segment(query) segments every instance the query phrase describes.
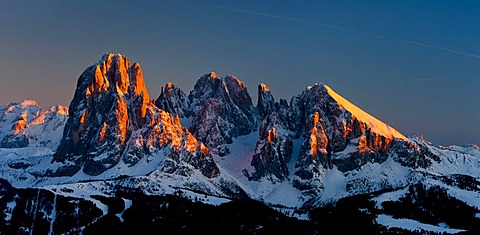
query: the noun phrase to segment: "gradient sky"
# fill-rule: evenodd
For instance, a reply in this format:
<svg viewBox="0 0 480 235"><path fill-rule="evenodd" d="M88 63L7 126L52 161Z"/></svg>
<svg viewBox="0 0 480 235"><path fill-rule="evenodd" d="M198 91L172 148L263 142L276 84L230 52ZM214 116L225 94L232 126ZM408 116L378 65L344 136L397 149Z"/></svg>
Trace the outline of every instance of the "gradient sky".
<svg viewBox="0 0 480 235"><path fill-rule="evenodd" d="M0 1L0 104L27 99L36 99L43 108L55 104L69 105L79 76L85 68L97 62L105 52L116 52L124 54L133 62L138 61L141 65L150 96L157 97L162 86L171 81L188 93L201 75L213 71L222 76L232 74L244 81L256 101L257 84L265 82L276 98L290 98L316 82L323 82L356 105L405 134L423 133L426 139L440 145L480 143L480 1L317 1L185 1Z"/></svg>

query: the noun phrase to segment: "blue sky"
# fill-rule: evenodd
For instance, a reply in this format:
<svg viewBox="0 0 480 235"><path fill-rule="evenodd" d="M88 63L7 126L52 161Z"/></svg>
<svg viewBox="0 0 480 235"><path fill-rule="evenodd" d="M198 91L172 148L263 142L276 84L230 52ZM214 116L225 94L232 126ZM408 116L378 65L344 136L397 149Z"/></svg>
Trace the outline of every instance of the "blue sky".
<svg viewBox="0 0 480 235"><path fill-rule="evenodd" d="M276 98L290 98L316 82L323 82L356 105L407 135L419 132L434 143L445 145L453 144L480 143L480 26L480 1L226 1L42 1L0 1L2 8L0 15L0 104L27 99L37 100L44 107L55 104L68 105L73 95L77 79L86 67L98 61L104 52L118 52L141 64L150 95L156 98L162 86L171 81L188 93L201 75L215 70L219 75L233 74L245 82L252 96L256 100L256 86L263 81L268 85Z"/></svg>

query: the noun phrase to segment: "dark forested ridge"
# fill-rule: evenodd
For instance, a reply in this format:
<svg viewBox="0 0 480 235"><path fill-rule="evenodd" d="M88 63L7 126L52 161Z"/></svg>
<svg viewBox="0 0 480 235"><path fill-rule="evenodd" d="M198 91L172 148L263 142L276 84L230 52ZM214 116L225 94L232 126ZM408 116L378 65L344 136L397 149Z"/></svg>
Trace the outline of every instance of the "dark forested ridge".
<svg viewBox="0 0 480 235"><path fill-rule="evenodd" d="M360 231L369 234L391 233L400 234L426 233L426 231L408 231L400 229L389 229L376 223L376 217L380 214L387 214L397 218L410 218L428 224L446 223L449 227L467 230L466 234L478 234L480 230L480 218L475 217L478 210L448 196L444 190L435 187L427 188L423 184L410 185L406 196L395 202L388 201L383 203L383 208L376 208L372 199L377 194L359 195L342 199L334 204L325 205L310 212L310 220L297 220L271 208L261 202L250 200L236 200L216 206L203 203L201 198L186 198L180 194L157 196L148 195L136 190L118 190L115 197L92 196L90 200L62 196L44 189L15 189L5 180L0 180L0 234L37 234L98 234L105 231L111 234L277 234L352 234ZM93 201L97 201L109 208L107 211L101 211ZM132 201L125 209L125 200Z"/></svg>

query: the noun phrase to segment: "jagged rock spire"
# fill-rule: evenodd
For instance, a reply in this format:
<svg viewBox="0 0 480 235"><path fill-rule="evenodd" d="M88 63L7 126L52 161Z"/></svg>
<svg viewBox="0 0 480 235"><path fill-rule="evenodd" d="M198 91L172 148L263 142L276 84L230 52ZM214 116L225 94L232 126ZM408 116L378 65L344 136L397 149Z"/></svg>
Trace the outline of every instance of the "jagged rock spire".
<svg viewBox="0 0 480 235"><path fill-rule="evenodd" d="M155 102L155 105L159 108L174 115L179 115L179 117L189 117L191 114L190 108L190 104L189 100L185 94L182 90L176 87L170 82L163 87L162 86L161 92L159 96Z"/></svg>
<svg viewBox="0 0 480 235"><path fill-rule="evenodd" d="M100 61L86 69L78 79L76 92L70 106L70 116L65 127L63 139L54 157L54 161L61 162L71 162L72 164L63 168L64 174L74 174L84 165L84 171L88 174L96 175L115 165L119 161L126 142L130 136L133 129L136 129L144 124L147 105L149 101L149 96L144 84L142 72L138 62L130 67L130 61L124 55L111 53L104 55Z"/></svg>
<svg viewBox="0 0 480 235"><path fill-rule="evenodd" d="M120 54L105 54L99 62L86 69L79 78L76 91L70 106L70 116L65 127L63 138L53 160L62 164L58 170L48 173L52 175L73 175L81 169L88 175L98 175L111 168L122 160L128 165L134 165L145 155L149 154L156 149L167 148L171 154L168 162L175 162L174 166L180 166L182 162L187 163L199 168L208 177L213 177L219 172L208 151L201 147L202 145L170 114L158 109L150 102L143 78L142 71L139 64L135 62L131 67L129 59ZM168 172L178 171L170 165ZM151 133L164 137L159 139ZM184 148L181 144L189 146Z"/></svg>
<svg viewBox="0 0 480 235"><path fill-rule="evenodd" d="M224 78L217 77L217 75L213 72L203 76L198 80L189 96L191 107L194 117L190 129L194 136L205 142L207 146L220 155L225 155L230 151L226 145L232 143L233 138L251 133L256 128L256 121L255 110L253 106L252 101L244 84L238 78L229 75Z"/></svg>
<svg viewBox="0 0 480 235"><path fill-rule="evenodd" d="M275 111L275 102L274 98L269 89L264 83L261 83L258 87L258 101L257 106L259 118L262 120L273 112Z"/></svg>

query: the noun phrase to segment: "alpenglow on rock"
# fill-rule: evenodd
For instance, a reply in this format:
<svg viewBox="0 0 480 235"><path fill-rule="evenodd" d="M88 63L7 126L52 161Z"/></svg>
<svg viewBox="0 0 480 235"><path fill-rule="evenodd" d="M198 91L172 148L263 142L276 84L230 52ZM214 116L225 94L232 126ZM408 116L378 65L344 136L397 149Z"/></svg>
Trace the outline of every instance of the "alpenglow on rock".
<svg viewBox="0 0 480 235"><path fill-rule="evenodd" d="M304 124L303 143L296 166L294 186L303 190L323 188L322 183L316 175L321 175L325 169L332 168L334 164L339 170L344 172L357 169L368 162L381 162L385 161L394 142L408 142L407 138L399 132L360 109L336 93L329 87L323 84L317 84L307 88L302 94L292 99L291 110L295 110L292 116L297 116L295 121L301 120ZM353 151L342 153L348 147L355 149Z"/></svg>
<svg viewBox="0 0 480 235"><path fill-rule="evenodd" d="M188 131L177 124L172 116L155 107L151 102L144 83L142 71L139 64L135 62L131 67L129 59L120 54L105 54L99 62L87 68L78 79L77 88L73 99L70 105L70 115L64 130L63 138L53 160L62 164L57 170L48 172L52 175L73 175L81 169L88 175L98 175L118 164L121 159L128 165L133 165L144 156L157 150L165 148L170 152L169 156L177 162L186 160L187 165L192 163L194 167L205 167L200 171L209 177L213 177L219 172L208 151L203 148L201 143L195 140Z"/></svg>
<svg viewBox="0 0 480 235"><path fill-rule="evenodd" d="M293 149L292 134L289 130L288 105L285 100L280 100L280 103L276 102L268 87L263 83L258 86L258 102L257 106L259 119L263 119L259 129L259 139L256 144L256 148L250 164L255 168L255 172L251 176L247 175L252 180L257 180L263 177L273 178L271 180L284 180L290 174L287 165L291 158Z"/></svg>
<svg viewBox="0 0 480 235"><path fill-rule="evenodd" d="M280 181L284 180L289 174L289 172L287 164L291 159L293 148L292 138L288 133L277 112L273 112L267 117L262 122L259 133L260 137L257 142L255 152L252 158L251 165L256 169L250 179L257 180L265 176L269 177L273 176Z"/></svg>
<svg viewBox="0 0 480 235"><path fill-rule="evenodd" d="M237 208L235 200L241 200L239 205L264 205L293 216L298 216L297 211L308 212L314 217L321 218L314 209L335 203L342 209L354 202L362 202L359 208L352 208L353 220L358 221L358 215L362 214L372 222L375 216L388 215L399 205L412 206L411 202L421 198L407 195L429 195L442 198L438 203L449 204L455 200L451 207L471 205L465 213L472 221L472 227L457 227L466 230L475 227L480 184L480 149L478 145L458 146L435 146L420 135L407 138L397 131L354 105L324 84L317 84L308 87L288 102L284 99L275 100L265 83L258 86L258 105L254 107L243 82L232 76L221 78L211 73L200 78L188 96L172 83L166 83L155 103L150 99L144 83L140 66L136 63L131 66L127 58L119 54L106 54L99 62L88 68L81 75L69 110L61 106L43 110L32 100L0 106L0 171L4 179L0 179L0 224L0 230L6 227L6 233L14 233L26 228L31 232L51 231L57 233L72 231L95 232L100 227L116 224L121 229L146 213L144 209L152 205L160 211L170 211L176 216L191 215L193 210L206 210L199 203L212 203L223 212L225 208ZM432 206L431 200L420 199L427 204L419 204L415 211ZM183 208L181 213L164 206L171 202ZM78 221L93 212L95 216L90 220ZM429 221L444 222L451 226L446 220L431 217ZM159 214L151 213L153 217L148 220L158 222ZM277 222L279 217L268 212L267 216ZM366 197L347 198L358 194L370 195ZM245 199L259 202L244 204ZM422 185L416 191L413 185Z"/></svg>
<svg viewBox="0 0 480 235"><path fill-rule="evenodd" d="M20 103L11 103L4 106L0 106L0 148L38 147L46 147L56 151L62 137L63 129L68 117L68 109L62 105L53 106L46 110L40 108L36 101L30 100L26 100Z"/></svg>
<svg viewBox="0 0 480 235"><path fill-rule="evenodd" d="M258 113L260 120L262 120L273 112L275 111L275 102L274 98L266 84L262 83L258 86L258 100L257 105Z"/></svg>

